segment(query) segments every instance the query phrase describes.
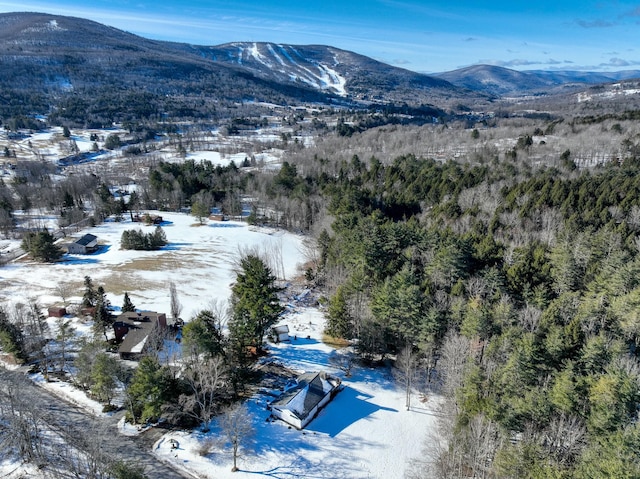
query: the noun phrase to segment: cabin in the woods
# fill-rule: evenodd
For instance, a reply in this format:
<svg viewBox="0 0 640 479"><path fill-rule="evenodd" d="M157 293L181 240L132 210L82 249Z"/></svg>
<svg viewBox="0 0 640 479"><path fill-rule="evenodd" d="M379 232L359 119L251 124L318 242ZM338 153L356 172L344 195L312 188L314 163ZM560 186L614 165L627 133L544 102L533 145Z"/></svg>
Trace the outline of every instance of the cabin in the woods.
<svg viewBox="0 0 640 479"><path fill-rule="evenodd" d="M302 374L298 377L296 386L290 389L268 406L272 415L299 429L306 427L318 413L339 391L341 382L339 378L332 376L325 372Z"/></svg>

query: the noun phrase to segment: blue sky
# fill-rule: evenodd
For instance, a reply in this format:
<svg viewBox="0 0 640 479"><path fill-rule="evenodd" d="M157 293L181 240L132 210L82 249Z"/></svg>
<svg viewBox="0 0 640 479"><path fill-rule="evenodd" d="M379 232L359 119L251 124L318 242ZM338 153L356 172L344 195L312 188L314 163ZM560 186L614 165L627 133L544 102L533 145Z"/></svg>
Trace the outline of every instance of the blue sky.
<svg viewBox="0 0 640 479"><path fill-rule="evenodd" d="M487 63L520 70L539 69L602 71L640 69L640 1L541 0L479 1L357 0L239 0L182 0L108 0L0 1L0 12L33 11L87 18L149 38L205 45L214 45L235 41L265 41L294 44L326 44L363 54L387 63L420 72L440 72L480 63Z"/></svg>

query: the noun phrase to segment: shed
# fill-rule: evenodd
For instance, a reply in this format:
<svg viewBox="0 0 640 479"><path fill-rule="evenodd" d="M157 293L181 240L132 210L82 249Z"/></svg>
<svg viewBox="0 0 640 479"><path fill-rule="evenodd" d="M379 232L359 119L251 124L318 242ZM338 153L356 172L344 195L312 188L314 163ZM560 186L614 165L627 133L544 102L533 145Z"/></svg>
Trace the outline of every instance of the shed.
<svg viewBox="0 0 640 479"><path fill-rule="evenodd" d="M73 243L70 243L67 248L69 254L87 254L95 252L98 248L97 241L97 237L92 234L86 234Z"/></svg>
<svg viewBox="0 0 640 479"><path fill-rule="evenodd" d="M269 406L272 415L299 429L306 427L318 413L339 391L341 382L339 378L330 375L325 372L302 374L298 377L296 386L287 391L279 398L272 402Z"/></svg>
<svg viewBox="0 0 640 479"><path fill-rule="evenodd" d="M63 306L52 306L48 308L48 316L51 317L59 317L57 318L64 317L67 313L66 308Z"/></svg>
<svg viewBox="0 0 640 479"><path fill-rule="evenodd" d="M289 335L289 329L288 325L281 325L277 326L274 326L273 329L275 337L277 342L289 341L290 340Z"/></svg>

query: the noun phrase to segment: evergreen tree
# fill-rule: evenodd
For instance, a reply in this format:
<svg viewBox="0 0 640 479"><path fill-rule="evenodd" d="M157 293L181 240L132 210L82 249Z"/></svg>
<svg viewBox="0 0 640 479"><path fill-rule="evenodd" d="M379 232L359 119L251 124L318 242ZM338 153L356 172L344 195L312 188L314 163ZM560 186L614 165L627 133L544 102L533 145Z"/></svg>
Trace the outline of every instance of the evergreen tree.
<svg viewBox="0 0 640 479"><path fill-rule="evenodd" d="M154 231L154 232L149 235L149 244L151 250L155 250L159 249L167 244L167 240L166 235L163 229L159 226L157 226Z"/></svg>
<svg viewBox="0 0 640 479"><path fill-rule="evenodd" d="M34 259L46 262L54 262L61 258L64 253L62 249L55 244L55 238L46 230L35 233L31 232L26 235L22 242L22 248L30 254Z"/></svg>
<svg viewBox="0 0 640 479"><path fill-rule="evenodd" d="M93 393L99 401L109 406L114 397L117 385L117 373L119 365L117 359L102 352L95 357L91 373L92 386L91 389Z"/></svg>
<svg viewBox="0 0 640 479"><path fill-rule="evenodd" d="M134 373L130 384L127 390L128 412L129 418L135 423L137 423L157 420L160 416L162 411L162 406L166 398L170 386L167 371L163 368L155 357L151 356L145 356L140 362Z"/></svg>
<svg viewBox="0 0 640 479"><path fill-rule="evenodd" d="M232 289L232 316L229 326L232 340L240 347L251 345L258 347L262 346L266 332L278 319L284 308L279 303L277 293L282 290L275 285L276 278L260 257L251 254L241 258L241 265L242 271L238 273L236 282Z"/></svg>
<svg viewBox="0 0 640 479"><path fill-rule="evenodd" d="M85 276L84 281L85 291L83 295L82 306L89 308L95 306L96 298L96 292L92 280L89 276Z"/></svg>
<svg viewBox="0 0 640 479"><path fill-rule="evenodd" d="M224 352L225 339L223 334L222 325L220 321L212 311L206 310L200 312L184 326L182 339L184 351L191 351L195 356L205 353L212 357Z"/></svg>
<svg viewBox="0 0 640 479"><path fill-rule="evenodd" d="M330 298L327 314L327 320L326 333L331 336L337 338L342 338L347 339L351 337L352 321L348 310L347 297L345 290L345 286L341 285L337 290L334 296Z"/></svg>
<svg viewBox="0 0 640 479"><path fill-rule="evenodd" d="M134 312L136 308L132 302L129 297L128 292L124 292L124 299L122 308L122 312Z"/></svg>
<svg viewBox="0 0 640 479"><path fill-rule="evenodd" d="M17 363L22 363L26 358L26 354L22 332L18 326L10 321L4 310L0 308L0 347L4 352L13 356Z"/></svg>
<svg viewBox="0 0 640 479"><path fill-rule="evenodd" d="M94 335L104 334L105 341L108 341L107 331L112 323L111 315L109 310L110 306L110 301L106 298L106 294L103 287L99 286L96 292L96 298L94 317L93 315L94 323Z"/></svg>
<svg viewBox="0 0 640 479"><path fill-rule="evenodd" d="M75 329L72 325L71 320L66 319L63 317L56 319L56 326L58 330L56 338L57 342L58 341L61 358L61 365L60 370L65 371L67 351L69 344L71 340L75 335Z"/></svg>

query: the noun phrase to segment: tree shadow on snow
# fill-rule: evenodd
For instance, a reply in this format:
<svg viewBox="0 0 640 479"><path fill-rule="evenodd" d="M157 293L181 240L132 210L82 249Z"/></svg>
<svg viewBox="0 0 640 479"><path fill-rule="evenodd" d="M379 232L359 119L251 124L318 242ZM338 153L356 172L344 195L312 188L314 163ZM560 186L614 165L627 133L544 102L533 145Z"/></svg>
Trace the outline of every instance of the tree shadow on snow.
<svg viewBox="0 0 640 479"><path fill-rule="evenodd" d="M160 249L163 251L177 251L181 249L183 247L187 247L192 245L194 243L185 243L171 242Z"/></svg>
<svg viewBox="0 0 640 479"><path fill-rule="evenodd" d="M98 264L98 260L93 258L84 257L76 256L66 256L60 263L66 266L67 265Z"/></svg>
<svg viewBox="0 0 640 479"><path fill-rule="evenodd" d="M333 451L328 459L319 460L314 452L323 450L327 447L326 440L313 427L300 431L288 426L282 421L277 420L273 422L263 423L266 428L281 428L279 432L264 432L265 436L269 437L269 441L262 443L253 450L259 456L266 453L275 452L283 459L282 464L276 466L269 469L257 470L250 467L245 468L241 467L242 472L278 479L293 478L318 479L350 479L371 478L371 471L363 471L358 463L353 461L352 449L355 442L359 447L376 448L383 448L385 444L374 442L369 438L349 436L345 437L332 437L330 446ZM316 418L311 426L319 419Z"/></svg>
<svg viewBox="0 0 640 479"><path fill-rule="evenodd" d="M303 337L295 335L294 336L290 336L290 342L292 346L301 345L310 345L317 344L321 343L317 340L318 339L312 338Z"/></svg>

